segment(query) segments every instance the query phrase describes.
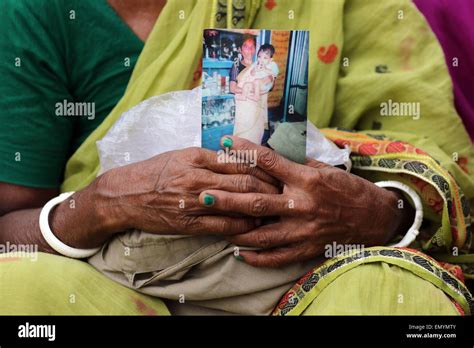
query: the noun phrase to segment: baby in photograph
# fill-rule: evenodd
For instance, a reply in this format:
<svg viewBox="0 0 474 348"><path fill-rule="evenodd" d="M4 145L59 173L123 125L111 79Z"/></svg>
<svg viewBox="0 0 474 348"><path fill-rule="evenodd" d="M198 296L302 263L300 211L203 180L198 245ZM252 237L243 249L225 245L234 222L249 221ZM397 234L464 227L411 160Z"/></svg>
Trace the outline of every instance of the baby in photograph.
<svg viewBox="0 0 474 348"><path fill-rule="evenodd" d="M238 82L237 86L242 89L242 93L236 94L234 99L243 100L251 99L255 101L259 101L261 92L269 92L273 85L274 80L277 76L279 72L278 66L272 59L275 51L273 46L269 44L264 44L259 50L257 56L257 61L240 73L238 77Z"/></svg>

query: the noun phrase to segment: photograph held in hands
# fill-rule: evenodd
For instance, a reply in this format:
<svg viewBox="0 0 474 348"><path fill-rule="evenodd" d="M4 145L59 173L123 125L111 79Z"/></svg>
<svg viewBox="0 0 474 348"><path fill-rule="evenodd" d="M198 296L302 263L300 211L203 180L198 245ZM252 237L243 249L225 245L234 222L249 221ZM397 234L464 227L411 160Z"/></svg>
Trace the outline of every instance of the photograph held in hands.
<svg viewBox="0 0 474 348"><path fill-rule="evenodd" d="M234 135L275 149L286 157L300 163L304 162L306 150L306 137L308 70L309 31L259 30L250 29L242 30L205 29L203 37L203 56L202 65L203 69L202 90L202 147L220 151L220 139L225 135Z"/></svg>

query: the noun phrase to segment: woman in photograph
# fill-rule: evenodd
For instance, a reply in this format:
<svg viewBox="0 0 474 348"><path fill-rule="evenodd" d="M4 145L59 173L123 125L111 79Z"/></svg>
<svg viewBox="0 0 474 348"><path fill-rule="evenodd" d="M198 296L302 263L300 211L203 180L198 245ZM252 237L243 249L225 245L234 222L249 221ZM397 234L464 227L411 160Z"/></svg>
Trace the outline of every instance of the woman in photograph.
<svg viewBox="0 0 474 348"><path fill-rule="evenodd" d="M239 92L235 94L236 112L233 135L241 137L257 144L261 144L266 125L268 125L267 95L273 86L275 78L278 74L278 67L272 59L275 51L274 47L269 44L264 44L258 50L256 62L246 67L239 74L237 78L237 87Z"/></svg>

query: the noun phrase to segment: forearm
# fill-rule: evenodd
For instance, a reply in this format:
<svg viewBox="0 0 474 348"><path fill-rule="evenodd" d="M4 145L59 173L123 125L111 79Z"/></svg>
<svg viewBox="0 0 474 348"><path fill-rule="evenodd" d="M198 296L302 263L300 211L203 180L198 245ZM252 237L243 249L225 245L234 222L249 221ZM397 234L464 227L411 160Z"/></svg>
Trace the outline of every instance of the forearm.
<svg viewBox="0 0 474 348"><path fill-rule="evenodd" d="M274 82L274 78L268 77L265 78L257 80L259 83L259 94L262 95L269 93L270 91L273 87ZM273 85L269 88L271 89L264 88L260 88L263 86L270 83Z"/></svg>
<svg viewBox="0 0 474 348"><path fill-rule="evenodd" d="M42 236L39 229L39 216L41 209L26 209L12 212L0 217L0 244L5 245L9 243L16 246L23 245L32 245L37 246L39 251L50 253L56 253L46 242Z"/></svg>
<svg viewBox="0 0 474 348"><path fill-rule="evenodd" d="M49 221L51 229L57 238L67 245L77 248L92 248L100 246L116 232L119 232L122 227L122 223L113 212L105 197L102 197L95 182L86 188L76 193L58 205L50 212ZM39 217L41 208L12 211L0 217L0 244L8 243L18 245L37 245L40 252L56 253L47 243L42 236L39 226Z"/></svg>

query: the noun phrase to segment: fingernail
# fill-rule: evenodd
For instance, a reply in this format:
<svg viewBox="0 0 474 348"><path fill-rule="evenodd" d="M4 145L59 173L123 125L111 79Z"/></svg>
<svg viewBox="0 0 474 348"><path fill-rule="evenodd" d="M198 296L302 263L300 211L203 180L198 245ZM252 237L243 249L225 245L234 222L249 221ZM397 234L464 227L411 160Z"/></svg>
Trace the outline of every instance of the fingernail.
<svg viewBox="0 0 474 348"><path fill-rule="evenodd" d="M215 197L214 196L209 194L205 194L204 199L204 205L208 206L212 206L213 205L215 201Z"/></svg>
<svg viewBox="0 0 474 348"><path fill-rule="evenodd" d="M240 255L234 255L234 258L239 261L245 261L244 257L239 254Z"/></svg>
<svg viewBox="0 0 474 348"><path fill-rule="evenodd" d="M233 143L232 139L228 138L224 138L223 142L223 146L229 148L231 147Z"/></svg>

